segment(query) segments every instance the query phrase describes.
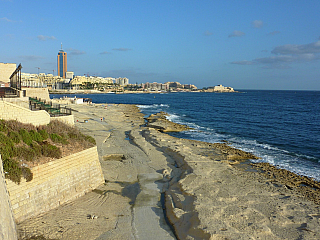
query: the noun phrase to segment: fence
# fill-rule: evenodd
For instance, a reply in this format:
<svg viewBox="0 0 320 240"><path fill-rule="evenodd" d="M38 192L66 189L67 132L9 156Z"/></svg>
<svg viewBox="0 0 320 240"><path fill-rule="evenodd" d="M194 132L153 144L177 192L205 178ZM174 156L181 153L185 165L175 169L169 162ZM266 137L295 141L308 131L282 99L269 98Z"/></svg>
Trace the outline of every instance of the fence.
<svg viewBox="0 0 320 240"><path fill-rule="evenodd" d="M61 107L60 104L54 104L50 101L42 100L37 98L33 98L29 97L29 106L30 110L35 111L39 110L43 110L47 111L50 115L52 117L62 116L71 115L72 113L72 109L70 108L65 107Z"/></svg>

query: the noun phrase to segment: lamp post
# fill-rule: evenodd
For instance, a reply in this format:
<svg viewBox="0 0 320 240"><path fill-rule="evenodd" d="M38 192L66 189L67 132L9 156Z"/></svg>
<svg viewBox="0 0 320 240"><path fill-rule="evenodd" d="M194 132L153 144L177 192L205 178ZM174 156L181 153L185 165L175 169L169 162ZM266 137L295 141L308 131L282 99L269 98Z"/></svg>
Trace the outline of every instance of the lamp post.
<svg viewBox="0 0 320 240"><path fill-rule="evenodd" d="M38 86L39 87L40 82L40 78L39 73L40 67L34 67L38 69L38 77L39 81Z"/></svg>

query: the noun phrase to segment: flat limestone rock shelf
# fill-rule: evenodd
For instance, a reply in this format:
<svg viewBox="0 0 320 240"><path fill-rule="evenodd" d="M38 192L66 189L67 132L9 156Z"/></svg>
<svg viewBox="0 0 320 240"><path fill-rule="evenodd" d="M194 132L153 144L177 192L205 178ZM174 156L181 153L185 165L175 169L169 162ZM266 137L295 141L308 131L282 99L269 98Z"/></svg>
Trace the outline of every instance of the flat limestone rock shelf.
<svg viewBox="0 0 320 240"><path fill-rule="evenodd" d="M102 105L88 106L71 105L75 109L74 116L77 126L84 133L92 136L96 139L100 161L105 179L105 183L86 195L40 216L22 222L18 227L21 236L43 235L48 238L57 239L77 239L81 240L100 239L176 239L166 223L160 201L164 183L161 182L163 177L161 173L163 169L167 168L167 158L141 136L141 127L144 123L143 116L134 105L113 105L105 109ZM88 216L95 216L98 218L92 218Z"/></svg>

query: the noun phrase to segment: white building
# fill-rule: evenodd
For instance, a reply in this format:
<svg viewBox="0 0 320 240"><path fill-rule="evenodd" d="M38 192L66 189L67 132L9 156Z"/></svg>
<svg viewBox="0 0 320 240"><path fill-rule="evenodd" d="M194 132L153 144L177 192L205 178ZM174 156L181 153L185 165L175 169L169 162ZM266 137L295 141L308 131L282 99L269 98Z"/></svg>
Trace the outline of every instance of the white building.
<svg viewBox="0 0 320 240"><path fill-rule="evenodd" d="M121 86L125 86L129 84L129 79L127 78L123 78L120 77L115 79L116 80L115 83L120 85Z"/></svg>

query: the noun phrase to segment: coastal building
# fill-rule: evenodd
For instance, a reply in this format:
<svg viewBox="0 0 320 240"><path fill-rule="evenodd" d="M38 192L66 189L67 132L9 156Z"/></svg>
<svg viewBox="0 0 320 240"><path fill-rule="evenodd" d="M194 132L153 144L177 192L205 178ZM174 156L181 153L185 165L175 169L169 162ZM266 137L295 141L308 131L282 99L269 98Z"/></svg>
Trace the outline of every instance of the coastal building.
<svg viewBox="0 0 320 240"><path fill-rule="evenodd" d="M235 92L233 88L231 87L224 87L224 86L220 84L221 85L213 86L215 87L210 87L206 90L204 91L209 92Z"/></svg>
<svg viewBox="0 0 320 240"><path fill-rule="evenodd" d="M166 82L165 84L161 83L154 82L152 83L146 82L143 86L144 90L149 91L167 91L169 88L169 86Z"/></svg>
<svg viewBox="0 0 320 240"><path fill-rule="evenodd" d="M129 79L125 77L123 78L120 77L115 79L116 82L115 83L121 86L125 86L129 84Z"/></svg>
<svg viewBox="0 0 320 240"><path fill-rule="evenodd" d="M73 79L74 77L74 72L66 72L66 79Z"/></svg>
<svg viewBox="0 0 320 240"><path fill-rule="evenodd" d="M67 66L67 53L62 50L62 43L61 45L61 49L58 54L57 59L58 72L58 76L63 77L61 78L66 78Z"/></svg>

